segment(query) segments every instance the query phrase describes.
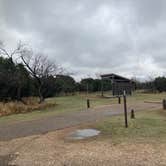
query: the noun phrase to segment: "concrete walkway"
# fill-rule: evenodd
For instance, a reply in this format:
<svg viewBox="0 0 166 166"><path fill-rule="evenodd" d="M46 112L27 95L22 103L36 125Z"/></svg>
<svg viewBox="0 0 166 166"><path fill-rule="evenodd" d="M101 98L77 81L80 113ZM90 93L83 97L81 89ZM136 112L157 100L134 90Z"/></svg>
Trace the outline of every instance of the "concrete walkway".
<svg viewBox="0 0 166 166"><path fill-rule="evenodd" d="M89 122L94 122L101 119L115 115L124 113L123 112L123 105L115 104L111 105L103 106L88 110L84 110L84 111L65 114L48 117L36 120L23 122L19 122L15 124L7 125L0 125L0 141L5 141L20 137L29 136L31 135L42 134L52 131L82 124L85 124ZM146 110L150 110L161 109L161 104L146 103L140 102L139 103L132 105L128 105L128 111L132 109L136 110L137 111Z"/></svg>

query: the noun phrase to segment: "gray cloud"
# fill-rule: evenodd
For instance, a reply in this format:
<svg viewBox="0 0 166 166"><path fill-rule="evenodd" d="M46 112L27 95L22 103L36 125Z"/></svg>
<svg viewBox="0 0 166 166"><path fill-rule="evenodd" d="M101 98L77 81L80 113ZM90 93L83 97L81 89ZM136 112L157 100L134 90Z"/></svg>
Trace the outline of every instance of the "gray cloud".
<svg viewBox="0 0 166 166"><path fill-rule="evenodd" d="M96 73L102 73L115 72L119 74L123 74L130 77L135 76L142 77L146 77L150 75L160 75L165 74L166 56L165 57L166 49L166 38L164 37L166 34L166 0L124 0L90 0L76 0L48 0L50 1L44 0L0 0L0 5L2 9L0 15L0 21L1 25L0 30L0 38L11 47L20 39L30 43L35 50L45 52L51 59L55 60L63 66L75 73L75 77L78 78L89 76L95 76Z"/></svg>

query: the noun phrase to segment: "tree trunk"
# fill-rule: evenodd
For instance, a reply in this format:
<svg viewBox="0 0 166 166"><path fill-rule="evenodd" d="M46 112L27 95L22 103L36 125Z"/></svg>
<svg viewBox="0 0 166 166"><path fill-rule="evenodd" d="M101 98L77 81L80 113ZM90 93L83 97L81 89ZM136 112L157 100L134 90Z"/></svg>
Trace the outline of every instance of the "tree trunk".
<svg viewBox="0 0 166 166"><path fill-rule="evenodd" d="M40 86L38 91L39 95L39 103L45 102L44 101L44 97L41 91L41 86Z"/></svg>
<svg viewBox="0 0 166 166"><path fill-rule="evenodd" d="M21 101L21 89L20 84L17 89L17 100L20 101Z"/></svg>

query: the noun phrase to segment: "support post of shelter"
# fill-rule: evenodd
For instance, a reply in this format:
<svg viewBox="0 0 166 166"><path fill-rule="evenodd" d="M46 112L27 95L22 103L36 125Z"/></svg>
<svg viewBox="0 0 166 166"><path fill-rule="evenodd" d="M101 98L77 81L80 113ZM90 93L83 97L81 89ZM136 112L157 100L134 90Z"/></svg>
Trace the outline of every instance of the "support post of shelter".
<svg viewBox="0 0 166 166"><path fill-rule="evenodd" d="M87 82L86 88L87 92L87 97L89 93L89 86Z"/></svg>

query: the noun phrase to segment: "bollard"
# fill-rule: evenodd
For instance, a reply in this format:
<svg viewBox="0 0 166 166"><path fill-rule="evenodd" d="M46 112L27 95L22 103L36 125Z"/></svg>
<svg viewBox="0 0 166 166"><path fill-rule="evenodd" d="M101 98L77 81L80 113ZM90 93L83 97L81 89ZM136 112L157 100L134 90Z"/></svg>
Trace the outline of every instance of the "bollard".
<svg viewBox="0 0 166 166"><path fill-rule="evenodd" d="M87 99L87 108L90 108L90 101L91 100Z"/></svg>
<svg viewBox="0 0 166 166"><path fill-rule="evenodd" d="M166 100L164 98L163 101L163 109L166 110Z"/></svg>
<svg viewBox="0 0 166 166"><path fill-rule="evenodd" d="M131 111L131 119L135 119L135 114L133 108Z"/></svg>
<svg viewBox="0 0 166 166"><path fill-rule="evenodd" d="M123 94L124 104L124 111L125 123L125 127L128 128L128 124L127 113L127 103L126 98L126 94L125 90Z"/></svg>
<svg viewBox="0 0 166 166"><path fill-rule="evenodd" d="M119 95L118 99L118 103L121 104L121 97Z"/></svg>

